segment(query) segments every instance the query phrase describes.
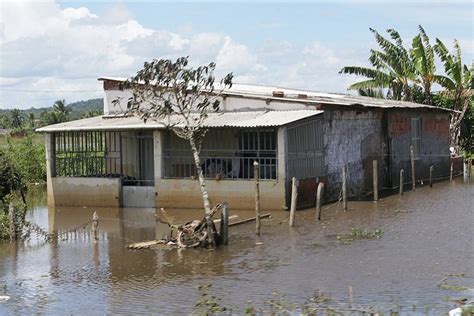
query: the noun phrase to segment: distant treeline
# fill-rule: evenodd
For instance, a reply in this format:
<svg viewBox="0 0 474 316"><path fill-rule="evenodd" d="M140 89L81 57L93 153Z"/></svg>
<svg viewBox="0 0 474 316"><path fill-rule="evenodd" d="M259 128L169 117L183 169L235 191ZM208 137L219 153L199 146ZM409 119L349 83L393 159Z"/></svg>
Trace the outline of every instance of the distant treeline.
<svg viewBox="0 0 474 316"><path fill-rule="evenodd" d="M103 114L103 98L96 98L98 99L93 99L66 104L66 100L57 100L51 107L41 108L32 107L29 109L21 110L17 108L7 109L0 109L0 128L6 128L18 131L32 129L47 125L53 124L95 116Z"/></svg>

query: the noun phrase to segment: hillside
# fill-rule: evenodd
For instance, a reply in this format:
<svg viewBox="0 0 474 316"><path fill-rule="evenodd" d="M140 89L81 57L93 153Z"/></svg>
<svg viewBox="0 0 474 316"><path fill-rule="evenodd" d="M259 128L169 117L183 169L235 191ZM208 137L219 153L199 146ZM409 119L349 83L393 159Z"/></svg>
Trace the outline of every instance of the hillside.
<svg viewBox="0 0 474 316"><path fill-rule="evenodd" d="M103 98L98 98L96 99L92 99L81 101L71 103L66 106L67 108L71 109L70 119L73 120L81 118L82 114L86 113L90 111L103 111ZM47 112L52 111L53 107L49 107L37 108L33 107L25 110L20 110L21 113L26 116L30 113L34 113L35 117L39 117L40 113L45 111ZM0 115L8 113L12 109L0 109Z"/></svg>

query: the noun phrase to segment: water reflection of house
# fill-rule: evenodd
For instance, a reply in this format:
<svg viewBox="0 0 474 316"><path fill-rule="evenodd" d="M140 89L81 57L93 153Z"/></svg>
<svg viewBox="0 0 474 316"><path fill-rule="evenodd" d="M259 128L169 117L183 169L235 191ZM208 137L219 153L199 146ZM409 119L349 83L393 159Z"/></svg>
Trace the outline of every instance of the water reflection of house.
<svg viewBox="0 0 474 316"><path fill-rule="evenodd" d="M430 165L435 165L435 176L447 174L449 167L449 112L435 107L412 103L355 96L236 84L221 98L221 111L210 115L206 123L210 129L204 141L201 154L202 162L212 203L227 201L233 208L250 209L254 204L253 171L252 163L257 160L260 164L262 208L272 210L288 207L289 183L292 177L300 179L299 207L314 204L315 187L318 181L326 181L326 199L338 198L341 177L341 167L345 164L348 169L349 195L363 195L372 190L372 160L378 159L380 187L391 187L399 182L399 169L404 168L407 182L410 178L410 144L415 148L417 178L426 177ZM131 93L119 89L120 78L100 78L104 85L104 115L96 117L48 126L38 130L46 134L48 173L48 200L50 205L131 206L152 206L168 208L200 208L201 200L198 182L194 180L195 170L189 146L170 131L163 122L149 121L145 123L135 117L123 117L124 103L114 107L111 102L121 96L125 101Z"/></svg>

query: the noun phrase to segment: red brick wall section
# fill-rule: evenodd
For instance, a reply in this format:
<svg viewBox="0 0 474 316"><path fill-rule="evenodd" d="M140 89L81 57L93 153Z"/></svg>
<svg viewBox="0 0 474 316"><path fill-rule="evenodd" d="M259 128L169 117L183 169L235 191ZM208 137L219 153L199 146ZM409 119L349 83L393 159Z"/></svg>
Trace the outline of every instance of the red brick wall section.
<svg viewBox="0 0 474 316"><path fill-rule="evenodd" d="M422 118L422 129L424 134L430 134L436 136L445 136L449 135L449 122L448 118L444 116L442 117L431 115L420 115ZM395 113L391 116L390 129L391 135L398 136L405 133L409 133L411 129L411 116Z"/></svg>
<svg viewBox="0 0 474 316"><path fill-rule="evenodd" d="M104 80L103 85L104 90L120 90L120 82L118 81Z"/></svg>
<svg viewBox="0 0 474 316"><path fill-rule="evenodd" d="M400 135L405 133L410 132L410 126L411 124L410 117L399 114L393 114L391 118L390 128L390 132L393 136Z"/></svg>
<svg viewBox="0 0 474 316"><path fill-rule="evenodd" d="M430 118L423 120L422 124L423 132L424 133L430 134L438 136L444 136L449 135L449 122L447 117L442 118L430 117Z"/></svg>

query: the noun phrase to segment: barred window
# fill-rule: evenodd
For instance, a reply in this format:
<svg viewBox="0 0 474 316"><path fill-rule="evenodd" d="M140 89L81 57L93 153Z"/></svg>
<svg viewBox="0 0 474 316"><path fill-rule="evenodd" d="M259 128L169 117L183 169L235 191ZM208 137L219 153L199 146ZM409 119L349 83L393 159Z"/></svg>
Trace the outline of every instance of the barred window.
<svg viewBox="0 0 474 316"><path fill-rule="evenodd" d="M254 177L253 166L254 161L258 162L260 166L260 179L277 179L277 136L275 130L254 130L232 129L211 129L207 133L202 145L200 156L201 160L201 166L205 177L212 179L250 179ZM196 171L192 154L188 142L178 137L173 132L169 131L165 134L164 157L165 166L164 173L165 178L189 178L196 177Z"/></svg>
<svg viewBox="0 0 474 316"><path fill-rule="evenodd" d="M54 133L54 176L63 177L120 177L120 132L106 132L88 131L86 132L64 132Z"/></svg>

